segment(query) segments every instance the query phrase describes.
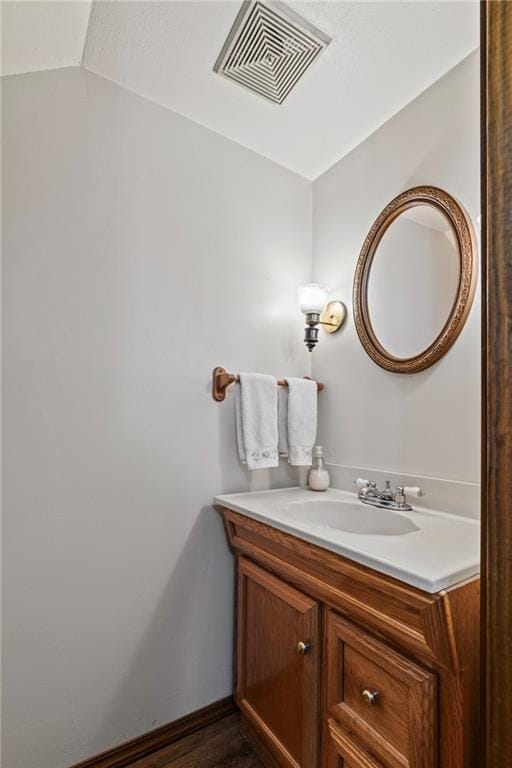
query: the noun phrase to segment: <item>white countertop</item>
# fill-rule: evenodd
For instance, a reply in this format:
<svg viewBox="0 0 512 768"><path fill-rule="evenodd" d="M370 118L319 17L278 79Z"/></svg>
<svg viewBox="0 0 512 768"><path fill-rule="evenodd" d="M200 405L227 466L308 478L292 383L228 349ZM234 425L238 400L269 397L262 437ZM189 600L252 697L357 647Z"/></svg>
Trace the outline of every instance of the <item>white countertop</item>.
<svg viewBox="0 0 512 768"><path fill-rule="evenodd" d="M391 512L358 502L356 494L333 489L320 493L300 488L289 488L275 490L222 495L215 497L215 503L308 541L430 593L435 593L480 573L480 523L469 518L423 509L414 505L414 510L409 512ZM383 520L390 519L400 527L400 532L383 534L350 532L336 528L336 510L340 510L340 519L345 508L355 521L360 511L361 519L370 514L372 521L378 521L378 515L383 514ZM336 506L333 502L349 506Z"/></svg>

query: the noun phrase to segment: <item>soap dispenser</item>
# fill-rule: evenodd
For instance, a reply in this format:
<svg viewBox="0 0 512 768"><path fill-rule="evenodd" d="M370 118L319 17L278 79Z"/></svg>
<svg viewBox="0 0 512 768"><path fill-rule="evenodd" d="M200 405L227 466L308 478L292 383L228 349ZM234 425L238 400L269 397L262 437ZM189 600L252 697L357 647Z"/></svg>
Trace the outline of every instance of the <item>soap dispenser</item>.
<svg viewBox="0 0 512 768"><path fill-rule="evenodd" d="M323 446L315 446L313 450L313 463L308 476L308 485L311 490L320 491L326 491L329 487L330 481L329 472L327 471L323 457Z"/></svg>

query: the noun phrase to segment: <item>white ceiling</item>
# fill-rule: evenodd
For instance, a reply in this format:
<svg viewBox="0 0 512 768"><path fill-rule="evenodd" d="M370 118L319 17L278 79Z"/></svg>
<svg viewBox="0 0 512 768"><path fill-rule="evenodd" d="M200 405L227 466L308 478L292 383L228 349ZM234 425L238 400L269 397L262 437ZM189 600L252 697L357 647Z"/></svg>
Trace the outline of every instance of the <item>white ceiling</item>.
<svg viewBox="0 0 512 768"><path fill-rule="evenodd" d="M332 37L332 41L280 107L215 74L212 69L241 4L240 2L96 2L93 6L84 59L84 66L160 103L309 178L315 178L478 46L478 3L457 2L290 2L294 9Z"/></svg>
<svg viewBox="0 0 512 768"><path fill-rule="evenodd" d="M373 2L336 0L287 3L330 36L332 41L282 105L274 105L212 72L212 68L241 5L241 0L184 0L161 2L116 0L93 2L82 65L199 123L313 180L478 46L479 17L478 2L438 0L387 1ZM89 2L5 2L4 33L12 36L4 50L5 72L26 71L80 63Z"/></svg>
<svg viewBox="0 0 512 768"><path fill-rule="evenodd" d="M81 63L90 14L91 2L80 1L68 2L64 0L53 2L18 0L2 0L1 7L2 32L1 39L1 74L5 75L70 66L76 66Z"/></svg>

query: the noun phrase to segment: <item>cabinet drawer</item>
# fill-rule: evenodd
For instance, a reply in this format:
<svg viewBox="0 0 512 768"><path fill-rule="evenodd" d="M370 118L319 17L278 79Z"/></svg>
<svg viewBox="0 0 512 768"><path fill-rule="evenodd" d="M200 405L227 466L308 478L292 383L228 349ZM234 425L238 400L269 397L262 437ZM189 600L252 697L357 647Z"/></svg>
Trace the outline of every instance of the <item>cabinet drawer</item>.
<svg viewBox="0 0 512 768"><path fill-rule="evenodd" d="M341 731L352 735L367 753L377 757L376 764L397 768L434 768L436 764L437 716L437 680L435 674L419 666L331 611L327 619L327 713L341 726Z"/></svg>
<svg viewBox="0 0 512 768"><path fill-rule="evenodd" d="M353 741L334 720L329 719L328 724L330 739L330 743L329 747L332 754L329 764L329 768L382 768L382 764L379 763L360 746Z"/></svg>

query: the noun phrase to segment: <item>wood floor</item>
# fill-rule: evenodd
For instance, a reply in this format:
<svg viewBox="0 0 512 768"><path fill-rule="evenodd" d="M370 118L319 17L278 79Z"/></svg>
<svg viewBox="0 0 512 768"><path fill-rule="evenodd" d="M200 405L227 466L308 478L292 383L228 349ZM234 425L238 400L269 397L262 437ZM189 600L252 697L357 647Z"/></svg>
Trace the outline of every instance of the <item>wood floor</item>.
<svg viewBox="0 0 512 768"><path fill-rule="evenodd" d="M235 713L203 729L183 738L166 748L152 754L131 764L129 768L264 768L242 734L240 728L240 715Z"/></svg>

